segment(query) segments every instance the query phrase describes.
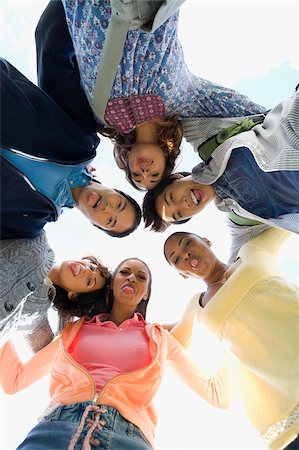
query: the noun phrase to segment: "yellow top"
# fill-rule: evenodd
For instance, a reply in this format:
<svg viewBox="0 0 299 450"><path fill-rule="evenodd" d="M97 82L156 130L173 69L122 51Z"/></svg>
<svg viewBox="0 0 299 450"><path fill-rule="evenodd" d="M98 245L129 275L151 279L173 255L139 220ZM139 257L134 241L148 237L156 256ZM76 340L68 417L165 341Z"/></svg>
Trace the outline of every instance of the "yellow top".
<svg viewBox="0 0 299 450"><path fill-rule="evenodd" d="M299 290L286 280L276 264L275 257L282 242L289 236L289 232L277 229L270 229L253 239L242 247L239 253L242 263L203 309L198 305L198 295L193 299L180 323L173 329L172 334L184 344L189 339L192 312L200 315L202 321L225 344L232 381L241 399L252 424L261 434L268 448L277 450L284 447L298 435L299 429L299 370Z"/></svg>

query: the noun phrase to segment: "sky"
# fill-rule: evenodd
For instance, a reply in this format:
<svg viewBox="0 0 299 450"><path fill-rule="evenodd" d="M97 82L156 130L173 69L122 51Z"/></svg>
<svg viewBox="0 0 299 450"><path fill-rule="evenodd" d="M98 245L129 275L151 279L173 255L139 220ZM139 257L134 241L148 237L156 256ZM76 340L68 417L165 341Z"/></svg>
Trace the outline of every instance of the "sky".
<svg viewBox="0 0 299 450"><path fill-rule="evenodd" d="M291 94L299 80L298 43L298 1L210 1L188 0L181 8L179 32L189 69L197 75L236 89L250 96L252 100L271 108L283 98ZM76 209L64 211L58 222L46 225L48 238L59 262L65 259L79 258L85 254L95 254L112 269L124 258L136 256L146 261L152 270L153 278L152 296L148 310L148 320L163 323L177 321L193 293L203 290L205 285L196 280L183 280L165 261L163 255L163 244L168 235L177 230L192 231L212 240L212 248L218 257L225 262L228 256L230 241L223 215L212 204L208 208L186 225L172 226L163 234L150 232L141 225L135 233L123 239L111 238L90 225ZM159 415L156 443L157 450L242 449L261 449L261 443L248 424L236 400L230 411L220 411L208 405L194 394L171 374L167 372L156 402ZM47 1L39 0L0 1L0 54L12 63L32 81L36 83L34 29ZM14 396L7 396L0 391L0 450L14 450L33 426L49 400L46 378ZM102 138L94 162L99 180L104 184L126 191L141 203L143 195L131 187L113 160L112 147L108 139ZM280 268L293 283L298 279L298 236L292 236L287 240L279 254ZM209 366L214 358L210 358L217 350L212 339L199 331L191 352L197 362ZM199 161L191 146L184 142L178 170L189 170ZM17 339L22 358L30 357ZM51 319L55 327L55 315L51 315Z"/></svg>

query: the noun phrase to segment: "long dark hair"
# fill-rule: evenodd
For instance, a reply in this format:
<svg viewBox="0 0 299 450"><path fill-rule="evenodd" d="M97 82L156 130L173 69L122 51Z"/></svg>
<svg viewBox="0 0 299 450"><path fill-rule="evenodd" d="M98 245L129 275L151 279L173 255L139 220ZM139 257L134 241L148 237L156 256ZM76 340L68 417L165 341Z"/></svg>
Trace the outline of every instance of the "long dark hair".
<svg viewBox="0 0 299 450"><path fill-rule="evenodd" d="M136 260L141 262L147 269L149 275L148 288L148 296L146 300L141 300L141 301L138 305L135 312L140 312L138 313L142 314L143 318L146 319L146 314L148 303L150 298L151 292L152 277L151 272L147 264L143 261L136 257L132 257L134 258L127 258L120 263L116 268L111 276L110 285L107 291L106 311L105 312L109 313L112 309L114 298L113 293L112 282L114 279L119 270L119 269L126 261L131 260Z"/></svg>
<svg viewBox="0 0 299 450"><path fill-rule="evenodd" d="M64 289L57 285L55 285L56 293L53 303L53 308L57 311L64 322L65 322L74 317L78 317L87 316L92 317L106 311L106 305L107 291L109 287L111 278L111 273L106 266L104 266L98 258L89 254L81 259L86 259L96 265L101 274L106 280L105 286L98 290L86 293L79 294L73 301L68 298L68 292Z"/></svg>
<svg viewBox="0 0 299 450"><path fill-rule="evenodd" d="M183 136L183 128L181 123L178 118L178 115L174 115L167 118L154 120L157 133L157 143L164 153L166 163L163 178L168 177L174 169L176 160L180 153L180 146ZM127 155L131 148L136 142L136 129L128 133L122 133L112 128L106 127L99 125L98 130L102 135L110 138L114 145L113 153L116 162L119 168L125 171L127 181L136 189L141 191L143 190L136 186L132 178L128 164L128 160Z"/></svg>

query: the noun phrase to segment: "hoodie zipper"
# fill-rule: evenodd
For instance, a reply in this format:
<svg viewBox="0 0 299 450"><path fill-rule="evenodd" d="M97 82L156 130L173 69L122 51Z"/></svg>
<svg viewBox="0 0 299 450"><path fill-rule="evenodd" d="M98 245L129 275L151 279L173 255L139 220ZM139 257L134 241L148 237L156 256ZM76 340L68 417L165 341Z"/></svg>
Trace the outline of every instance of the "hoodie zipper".
<svg viewBox="0 0 299 450"><path fill-rule="evenodd" d="M93 389L93 396L92 403L97 404L99 400L103 397L104 393L107 389L108 385L113 381L118 378L124 376L124 373L119 374L111 378L103 387L100 392L97 392L95 383L92 377L87 370L83 366L76 362L72 356L68 353L64 345L64 343L62 340L63 348L63 352L69 361L82 372L86 374L90 381L92 385ZM152 340L156 346L156 350L153 357L151 363L147 367L147 369L154 365L158 356L158 345L154 337L154 326L152 326L151 332L151 336L150 336ZM144 366L143 368L137 369L133 371L125 372L125 375L137 373L145 369Z"/></svg>
<svg viewBox="0 0 299 450"><path fill-rule="evenodd" d="M154 364L158 356L158 345L154 338L153 333L154 335L154 325L151 330L151 336L152 340L156 346L156 350L153 357L151 362L147 367L148 371ZM102 389L99 394L98 400L100 400L103 396L109 384L116 379L121 377L124 376L124 373L120 373L122 374L117 375L112 378L106 383ZM125 375L138 373L145 369L144 366L143 368L137 369L133 371L125 372Z"/></svg>

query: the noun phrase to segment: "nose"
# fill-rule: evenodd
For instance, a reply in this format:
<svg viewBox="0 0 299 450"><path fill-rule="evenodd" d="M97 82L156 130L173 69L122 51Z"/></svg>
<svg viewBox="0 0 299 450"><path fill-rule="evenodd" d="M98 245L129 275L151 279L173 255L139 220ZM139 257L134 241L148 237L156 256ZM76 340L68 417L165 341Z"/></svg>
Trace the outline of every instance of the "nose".
<svg viewBox="0 0 299 450"><path fill-rule="evenodd" d="M97 270L97 266L94 264L92 264L88 267L91 272L95 272Z"/></svg>
<svg viewBox="0 0 299 450"><path fill-rule="evenodd" d="M182 202L182 204L185 208L190 209L190 206L186 197L183 197Z"/></svg>
<svg viewBox="0 0 299 450"><path fill-rule="evenodd" d="M109 203L106 203L106 205L103 210L103 212L111 214L113 212L117 209L117 206L116 205L114 206Z"/></svg>
<svg viewBox="0 0 299 450"><path fill-rule="evenodd" d="M84 269L84 273L85 275L89 275L95 272L97 268L96 265L92 264L91 265L85 266Z"/></svg>
<svg viewBox="0 0 299 450"><path fill-rule="evenodd" d="M135 275L133 274L129 274L127 278L127 280L131 282L135 282L136 280Z"/></svg>
<svg viewBox="0 0 299 450"><path fill-rule="evenodd" d="M189 259L191 254L189 250L188 252L185 253L183 257L183 261L186 262L187 259Z"/></svg>

